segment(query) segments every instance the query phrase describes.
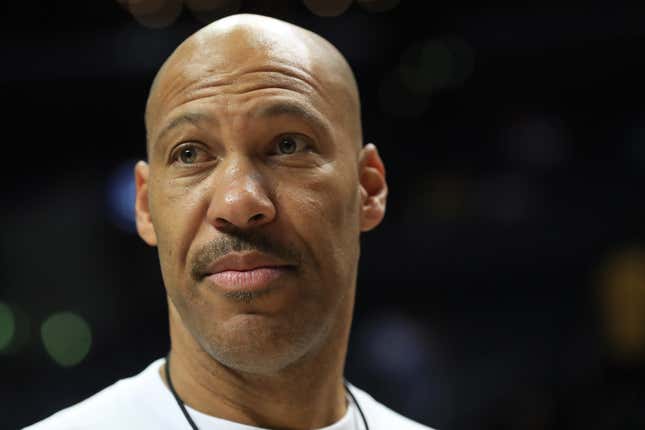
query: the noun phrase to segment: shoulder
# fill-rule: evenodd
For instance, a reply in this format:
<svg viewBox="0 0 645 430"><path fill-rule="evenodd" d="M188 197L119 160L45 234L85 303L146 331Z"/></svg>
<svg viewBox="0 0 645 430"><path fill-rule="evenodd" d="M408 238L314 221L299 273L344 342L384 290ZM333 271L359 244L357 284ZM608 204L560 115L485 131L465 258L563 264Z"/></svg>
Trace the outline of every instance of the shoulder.
<svg viewBox="0 0 645 430"><path fill-rule="evenodd" d="M126 428L140 421L140 407L145 408L145 404L141 405L140 400L138 409L134 407L133 396L140 397L142 391L147 391L151 373L158 369L159 359L151 364L142 372L129 378L123 379L107 387L81 402L59 411L45 419L22 429L26 430L74 430ZM135 428L146 428L145 426Z"/></svg>
<svg viewBox="0 0 645 430"><path fill-rule="evenodd" d="M434 430L429 427L414 421L398 413L377 401L368 393L350 384L350 390L355 397L366 418L371 430L389 430L393 429L402 430Z"/></svg>

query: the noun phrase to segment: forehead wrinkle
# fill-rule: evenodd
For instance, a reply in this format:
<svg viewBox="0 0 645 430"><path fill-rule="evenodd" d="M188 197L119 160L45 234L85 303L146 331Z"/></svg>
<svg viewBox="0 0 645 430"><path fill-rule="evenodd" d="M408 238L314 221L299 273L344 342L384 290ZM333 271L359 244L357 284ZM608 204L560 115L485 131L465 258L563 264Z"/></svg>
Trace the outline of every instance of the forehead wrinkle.
<svg viewBox="0 0 645 430"><path fill-rule="evenodd" d="M280 65L282 66L259 67L244 71L245 74L268 73L271 75L284 75L290 78L303 82L312 88L327 101L326 97L326 93L323 89L323 85L316 78L314 74L306 70L306 69L294 66L290 66Z"/></svg>
<svg viewBox="0 0 645 430"><path fill-rule="evenodd" d="M300 68L286 66L262 66L231 72L216 71L211 69L202 70L199 76L186 76L191 74L184 72L175 74L166 84L168 88L159 100L161 105L165 105L169 99L183 93L191 94L200 90L221 87L227 87L246 84L251 87L263 88L273 86L277 88L296 89L304 88L299 85L288 85L292 83L298 83L305 84L319 94L322 98L326 100L326 93L323 89L323 85L318 82L311 73L306 72ZM239 92L246 92L252 89L244 88ZM254 79L256 75L260 75L260 79ZM257 82L244 82L248 80ZM188 99L193 98L189 95ZM184 79L185 83L181 84Z"/></svg>
<svg viewBox="0 0 645 430"><path fill-rule="evenodd" d="M222 97L227 98L233 96L238 96L247 95L254 92L269 90L278 90L291 92L299 102L306 95L290 86L283 86L272 84L257 84L235 89L234 91L217 91L220 87L204 86L193 90L183 95L176 107L170 109L167 116L176 110L195 101L210 99L216 99ZM277 97L286 95L281 93L271 93L265 97ZM225 104L230 106L230 101L226 100ZM220 85L225 87L230 85Z"/></svg>
<svg viewBox="0 0 645 430"><path fill-rule="evenodd" d="M187 79L182 85L182 78L186 78L181 73L176 75L170 84L170 88L166 92L165 96L162 96L159 100L161 107L171 105L170 101L175 98L179 98L178 106L194 100L199 97L190 96L202 88L203 87L213 88L229 84L229 82L220 78L208 79L207 83L200 85L198 81ZM190 87L194 85L197 84L197 88L191 89Z"/></svg>
<svg viewBox="0 0 645 430"><path fill-rule="evenodd" d="M233 87L232 93L245 93L253 91L256 89L267 89L271 88L291 90L306 95L313 93L317 94L326 102L330 104L333 102L327 97L327 92L323 90L323 85L316 80L313 75L295 67L275 66L265 66L240 70L237 72L223 74L219 72L218 76L201 78L197 80L195 87L193 91L196 92L200 90L218 87ZM185 90L192 85L188 84L183 89Z"/></svg>
<svg viewBox="0 0 645 430"><path fill-rule="evenodd" d="M293 92L299 96L308 96L313 92L327 102L325 92L320 90L320 86L316 83L295 73L275 72L274 68L256 68L239 74L239 77L227 76L216 76L190 82L169 90L160 100L161 105L170 104L170 100L178 98L174 104L181 106L202 98L232 95L236 94L241 95L263 90L278 89ZM254 79L250 75L264 74L263 79ZM175 82L182 77L178 76L174 80Z"/></svg>

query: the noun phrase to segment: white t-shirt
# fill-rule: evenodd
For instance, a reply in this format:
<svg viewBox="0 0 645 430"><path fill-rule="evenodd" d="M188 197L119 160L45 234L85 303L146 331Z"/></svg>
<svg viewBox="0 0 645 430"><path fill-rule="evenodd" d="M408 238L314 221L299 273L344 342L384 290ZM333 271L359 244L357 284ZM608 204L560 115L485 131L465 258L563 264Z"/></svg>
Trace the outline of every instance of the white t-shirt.
<svg viewBox="0 0 645 430"><path fill-rule="evenodd" d="M153 362L139 374L119 381L78 404L62 410L46 419L22 430L163 430L168 429L189 430L190 426L171 393L163 382L158 369L166 362L163 357ZM380 404L364 391L350 385L349 387L366 417L370 430L432 430L405 417ZM197 426L201 430L267 430L222 419L199 412L186 405L186 409ZM365 430L360 414L350 398L346 414L338 422L319 430Z"/></svg>

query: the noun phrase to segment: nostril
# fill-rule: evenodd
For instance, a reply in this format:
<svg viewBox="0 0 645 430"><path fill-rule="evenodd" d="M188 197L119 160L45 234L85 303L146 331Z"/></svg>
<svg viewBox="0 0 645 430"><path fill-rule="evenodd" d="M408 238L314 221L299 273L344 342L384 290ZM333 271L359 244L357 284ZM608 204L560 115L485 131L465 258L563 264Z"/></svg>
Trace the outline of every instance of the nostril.
<svg viewBox="0 0 645 430"><path fill-rule="evenodd" d="M262 213L258 213L249 218L249 221L252 222L260 221L264 216Z"/></svg>
<svg viewBox="0 0 645 430"><path fill-rule="evenodd" d="M225 226L231 224L229 221L224 218L220 217L218 217L217 219L216 217L215 223L219 226Z"/></svg>

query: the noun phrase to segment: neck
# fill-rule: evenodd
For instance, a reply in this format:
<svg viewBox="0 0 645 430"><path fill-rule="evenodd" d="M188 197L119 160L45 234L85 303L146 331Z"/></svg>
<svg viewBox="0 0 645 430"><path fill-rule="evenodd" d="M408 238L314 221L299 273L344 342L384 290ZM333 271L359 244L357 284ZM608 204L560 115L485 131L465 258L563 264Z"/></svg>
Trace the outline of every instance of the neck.
<svg viewBox="0 0 645 430"><path fill-rule="evenodd" d="M277 428L293 430L325 427L341 419L347 408L343 380L343 370L348 328L344 337L341 333L330 333L337 338L345 339L341 347L336 343L327 342L320 351L304 357L299 362L272 374L250 374L224 366L202 349L181 322L181 318L171 306L171 332L172 346L170 354L170 372L175 390L185 404L203 413L238 423L265 428ZM163 366L159 373L167 386Z"/></svg>

